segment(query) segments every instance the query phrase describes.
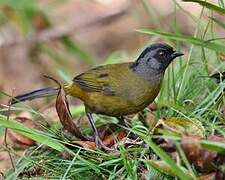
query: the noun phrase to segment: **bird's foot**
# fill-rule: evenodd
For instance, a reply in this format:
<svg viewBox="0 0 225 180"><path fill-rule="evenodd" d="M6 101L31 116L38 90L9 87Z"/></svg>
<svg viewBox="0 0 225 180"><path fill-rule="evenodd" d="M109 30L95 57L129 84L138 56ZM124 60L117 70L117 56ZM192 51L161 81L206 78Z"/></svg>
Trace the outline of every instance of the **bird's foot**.
<svg viewBox="0 0 225 180"><path fill-rule="evenodd" d="M110 148L106 146L98 135L95 135L95 139L96 147L100 149L102 149L108 152L111 152L116 150L111 148Z"/></svg>

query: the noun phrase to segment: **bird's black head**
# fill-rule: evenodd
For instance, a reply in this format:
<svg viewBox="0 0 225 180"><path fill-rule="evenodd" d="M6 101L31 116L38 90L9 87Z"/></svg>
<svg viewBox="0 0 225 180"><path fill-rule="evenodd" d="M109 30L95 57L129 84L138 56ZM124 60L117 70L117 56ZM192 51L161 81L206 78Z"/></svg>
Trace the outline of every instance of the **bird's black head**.
<svg viewBox="0 0 225 180"><path fill-rule="evenodd" d="M141 67L139 68L145 68L142 70L146 71L146 67L148 69L152 69L161 72L165 71L168 66L172 61L174 59L177 57L184 55L183 53L176 50L167 44L161 43L155 43L146 48L140 55L136 61L131 65L131 68L135 68L134 69L139 66Z"/></svg>

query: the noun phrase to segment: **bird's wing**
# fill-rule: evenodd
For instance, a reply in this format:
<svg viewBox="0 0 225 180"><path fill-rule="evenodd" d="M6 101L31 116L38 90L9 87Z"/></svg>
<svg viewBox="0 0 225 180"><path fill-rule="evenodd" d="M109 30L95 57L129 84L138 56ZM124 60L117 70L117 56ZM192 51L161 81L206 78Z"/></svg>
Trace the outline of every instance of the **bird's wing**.
<svg viewBox="0 0 225 180"><path fill-rule="evenodd" d="M73 82L78 85L83 89L90 92L99 92L103 93L107 95L115 95L117 87L120 85L120 75L124 68L128 66L128 63L124 63L120 64L108 65L103 66L99 66L95 68L89 70L77 76L73 79Z"/></svg>

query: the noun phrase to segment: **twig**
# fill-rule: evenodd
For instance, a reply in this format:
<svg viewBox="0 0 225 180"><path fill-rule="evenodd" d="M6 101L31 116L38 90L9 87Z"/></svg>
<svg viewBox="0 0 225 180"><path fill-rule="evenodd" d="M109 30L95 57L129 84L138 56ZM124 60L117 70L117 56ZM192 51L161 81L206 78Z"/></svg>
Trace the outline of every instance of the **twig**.
<svg viewBox="0 0 225 180"><path fill-rule="evenodd" d="M7 140L7 136L8 128L6 128L5 131L4 138L4 142L6 149L7 152L9 156L11 163L12 166L15 172L15 165L14 165L12 157L10 151L8 147ZM12 98L11 98L9 102L7 116L7 121L9 121L9 116L11 111L12 99ZM15 97L14 96L15 88L14 90L13 88L12 93L12 97Z"/></svg>

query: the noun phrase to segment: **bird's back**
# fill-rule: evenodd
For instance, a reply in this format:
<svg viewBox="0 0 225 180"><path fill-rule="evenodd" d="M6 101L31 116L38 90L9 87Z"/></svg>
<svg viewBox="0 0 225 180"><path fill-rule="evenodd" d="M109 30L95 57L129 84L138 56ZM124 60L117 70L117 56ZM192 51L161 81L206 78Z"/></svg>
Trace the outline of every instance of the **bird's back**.
<svg viewBox="0 0 225 180"><path fill-rule="evenodd" d="M113 116L117 117L138 112L144 108L155 99L159 91L162 77L160 77L159 81L154 81L154 77L150 80L146 80L141 77L133 71L130 67L131 63L119 63L121 64L116 64L101 66L91 69L77 76L73 80L73 84L65 88L70 95L80 98L84 103L87 109L91 112Z"/></svg>

